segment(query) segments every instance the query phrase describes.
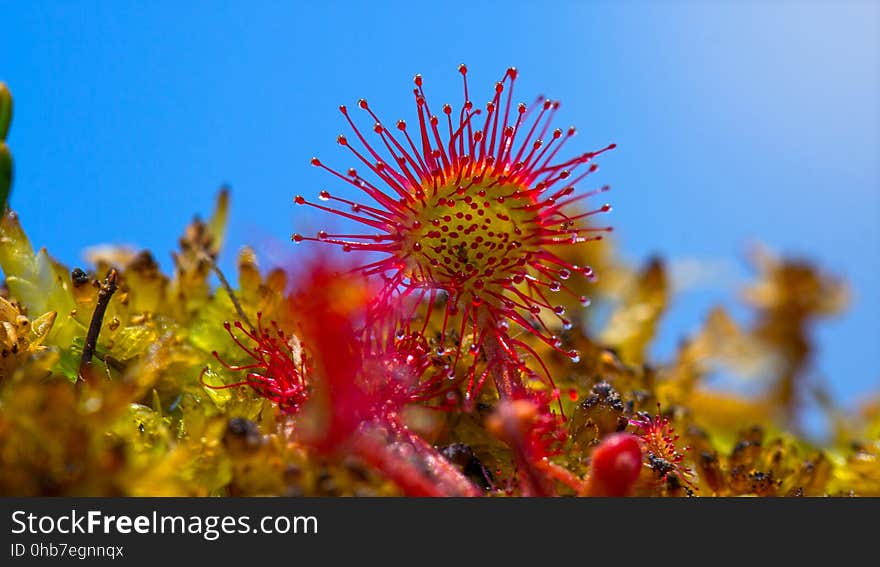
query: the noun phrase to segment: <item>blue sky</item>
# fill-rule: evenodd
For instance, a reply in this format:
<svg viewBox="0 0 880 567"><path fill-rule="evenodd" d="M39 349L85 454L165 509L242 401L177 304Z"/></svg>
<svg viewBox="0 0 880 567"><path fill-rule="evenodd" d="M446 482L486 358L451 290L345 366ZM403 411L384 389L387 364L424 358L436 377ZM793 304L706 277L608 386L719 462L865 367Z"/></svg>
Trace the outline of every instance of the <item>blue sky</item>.
<svg viewBox="0 0 880 567"><path fill-rule="evenodd" d="M195 213L209 213L217 186L228 182L234 191L230 235L223 265L231 268L237 247L251 242L277 261L294 252L289 233L316 229L291 202L294 195L337 186L307 161L314 154L343 166L349 161L334 141L345 125L336 105L365 97L387 119L412 118L411 78L421 72L432 101L460 100L458 64L467 61L475 100L487 99L492 85L511 64L521 71L516 91L526 100L540 92L563 100L560 122L579 126L578 143L588 150L616 141L618 149L602 158L601 183L611 183L617 244L625 258L636 263L658 252L678 265L695 262L715 267L718 274L679 296L665 322L657 354L669 353L680 337L697 328L710 304L728 302L751 273L745 260L749 244L761 241L777 251L813 259L852 282L853 302L846 314L817 328L818 369L840 399L849 404L880 385L880 158L880 5L875 2L368 2L356 7L348 3L242 2L28 2L0 0L0 75L16 96L16 113L9 141L15 157L17 174L12 201L33 241L68 264L80 264L83 247L112 242L152 248L167 270L180 231Z"/></svg>

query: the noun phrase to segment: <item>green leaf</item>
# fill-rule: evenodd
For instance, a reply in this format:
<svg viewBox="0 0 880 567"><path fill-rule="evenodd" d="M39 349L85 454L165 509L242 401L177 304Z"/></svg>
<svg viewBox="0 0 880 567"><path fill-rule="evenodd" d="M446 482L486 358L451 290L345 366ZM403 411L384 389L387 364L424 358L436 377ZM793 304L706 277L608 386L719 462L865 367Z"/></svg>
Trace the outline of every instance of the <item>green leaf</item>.
<svg viewBox="0 0 880 567"><path fill-rule="evenodd" d="M11 188L13 171L11 154L7 146L4 142L0 142L0 211L4 211L7 203Z"/></svg>
<svg viewBox="0 0 880 567"><path fill-rule="evenodd" d="M8 132L12 118L13 106L12 95L5 83L0 82L0 142L5 141L7 137Z"/></svg>

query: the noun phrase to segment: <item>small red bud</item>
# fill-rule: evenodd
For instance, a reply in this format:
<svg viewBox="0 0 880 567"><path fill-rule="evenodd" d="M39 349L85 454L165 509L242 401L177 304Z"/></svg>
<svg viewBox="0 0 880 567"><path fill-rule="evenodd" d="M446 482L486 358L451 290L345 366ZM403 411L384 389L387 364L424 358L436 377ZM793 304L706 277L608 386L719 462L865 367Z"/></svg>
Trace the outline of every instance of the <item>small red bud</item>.
<svg viewBox="0 0 880 567"><path fill-rule="evenodd" d="M599 446L594 450L591 460L591 493L596 496L608 496L619 497L628 495L639 474L642 464L641 450L638 438L632 434L618 433L605 438Z"/></svg>

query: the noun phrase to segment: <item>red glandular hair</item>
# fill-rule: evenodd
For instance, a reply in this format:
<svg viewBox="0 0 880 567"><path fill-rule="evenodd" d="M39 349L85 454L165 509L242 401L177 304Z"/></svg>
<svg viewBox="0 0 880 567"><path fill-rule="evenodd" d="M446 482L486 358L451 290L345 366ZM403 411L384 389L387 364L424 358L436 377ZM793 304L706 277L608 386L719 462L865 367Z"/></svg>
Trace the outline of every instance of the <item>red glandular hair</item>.
<svg viewBox="0 0 880 567"><path fill-rule="evenodd" d="M287 413L295 413L308 398L310 392L308 381L309 370L306 357L301 344L295 336L284 331L273 321L268 328L263 326L262 314L258 314L257 329L247 330L241 322L224 323L224 327L234 343L251 358L251 362L243 365L232 365L223 360L216 351L211 354L225 367L233 372L245 372L245 380L220 386L205 384L202 379L203 386L213 389L226 389L244 386L249 386L260 395L276 403L281 411ZM244 342L233 332L233 327L248 340Z"/></svg>
<svg viewBox="0 0 880 567"><path fill-rule="evenodd" d="M392 479L410 496L477 496L482 493L433 447L403 424L400 412L408 403L419 403L436 396L438 384L430 379L419 379L428 369L419 337L402 337L387 352L373 351L366 348L360 328L367 303L374 291L361 281L335 272L329 264L319 262L305 269L300 289L291 299L290 310L300 317L302 334L314 357L313 382L315 394L303 407L303 416L310 425L301 435L301 441L320 452L328 454L354 454Z"/></svg>
<svg viewBox="0 0 880 567"><path fill-rule="evenodd" d="M643 446L647 466L652 469L658 479L666 480L672 475L695 490L692 479L694 475L692 470L684 465L685 455L691 449L686 446L682 449L678 448L679 437L668 418L662 415L659 403L656 416L652 416L646 412L640 412L628 422L636 428L636 433Z"/></svg>
<svg viewBox="0 0 880 567"><path fill-rule="evenodd" d="M562 306L551 298L558 292L574 294L565 284L574 276L593 278L591 268L572 264L556 253L560 247L576 246L601 237L610 227L584 226L585 219L610 210L609 204L585 212L571 208L578 202L607 190L607 186L578 192L577 186L598 169L593 159L615 145L565 158L559 156L576 129L553 129L552 122L560 103L539 98L533 105L513 104L513 92L518 73L511 67L496 85L494 96L483 108L476 108L469 97L466 66L460 66L465 97L458 111L447 103L434 115L426 99L421 76L416 75L414 94L419 125L412 135L405 121L397 121L395 133L382 122L364 99L357 103L373 122L374 143L369 142L344 105L340 108L359 142L360 150L343 134L336 139L371 173L365 178L355 168L342 173L313 157L312 163L357 188L373 202L363 203L322 190L316 203L298 195L294 201L362 224L368 231L334 235L321 229L314 238L294 233L293 241L313 240L337 246L346 251L385 253L386 257L360 266L362 273L384 277L384 287L375 300L375 305L388 305L394 300L410 300L432 312L437 305L446 305L440 334L456 329L459 337L470 336L470 351L475 354L491 341L489 359L500 356L519 363L522 351L535 356L534 351L507 331L511 323L575 359L575 351L563 351L554 329L571 325ZM473 395L488 377L472 368L466 395Z"/></svg>

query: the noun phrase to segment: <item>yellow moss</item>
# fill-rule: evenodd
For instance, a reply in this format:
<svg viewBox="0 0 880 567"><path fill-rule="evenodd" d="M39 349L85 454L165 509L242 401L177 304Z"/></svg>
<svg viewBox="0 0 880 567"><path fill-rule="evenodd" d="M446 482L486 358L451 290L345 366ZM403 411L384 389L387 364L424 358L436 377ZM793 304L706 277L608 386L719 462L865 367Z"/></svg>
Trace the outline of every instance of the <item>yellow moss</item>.
<svg viewBox="0 0 880 567"><path fill-rule="evenodd" d="M246 371L233 371L217 361L214 351L230 365L254 362L226 333L222 323L239 319L247 330L259 315L295 335L300 322L287 301L289 273L276 269L261 273L254 250L244 249L239 253L237 291L210 284L225 230L230 197L223 191L208 222L194 221L184 232L170 278L162 273L152 254L110 246L91 250L92 273L72 273L42 250L35 252L12 211L0 219L0 261L9 289L0 302L0 494L139 495L395 495L401 490L381 473L348 454L320 454L296 439L306 417L286 414L250 387L216 388L245 380ZM641 411L656 412L658 402L678 433L685 456L681 466L693 472L693 488L679 476L658 480L658 472L645 465L634 493L651 496L753 496L880 495L880 402L868 400L860 412L843 411L826 396L820 401L834 424L833 441L819 444L796 435L797 400L807 394L803 382L812 348L807 331L814 319L838 312L846 301L845 285L806 263L758 254L758 276L745 295L755 323L744 326L719 307L709 313L702 328L684 340L670 361L652 361L648 352L672 296L662 259L653 260L637 271L616 262L609 243L586 247L568 261L597 268L599 284L574 283L576 294L593 295L594 307L566 304L574 328L559 331L563 349L578 349L581 359L576 363L525 332L519 336L546 364L557 389L555 393L531 354L523 356L536 375L521 371L521 378L534 390L559 399L568 435L550 461L577 478L587 476L594 447L613 432L636 430L629 422ZM401 417L410 431L438 447L457 446L473 459L469 475L483 469L495 495L518 494L516 455L487 425L500 398L489 380L469 412L407 408ZM97 301L97 284L113 268L119 272L119 284L102 321L95 357L79 382L79 359ZM437 368L452 363L456 348L467 349L475 340L471 330L439 337L440 321L423 306L415 315L419 325L428 317L425 343ZM752 397L714 390L708 379L718 367L751 379L761 393ZM339 305L358 305L363 298L346 296L353 288L340 287ZM610 314L601 333L594 329L593 310ZM448 328L458 329L461 321L452 316ZM442 296L432 308L444 313ZM575 492L560 484L559 493Z"/></svg>

